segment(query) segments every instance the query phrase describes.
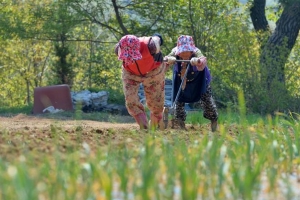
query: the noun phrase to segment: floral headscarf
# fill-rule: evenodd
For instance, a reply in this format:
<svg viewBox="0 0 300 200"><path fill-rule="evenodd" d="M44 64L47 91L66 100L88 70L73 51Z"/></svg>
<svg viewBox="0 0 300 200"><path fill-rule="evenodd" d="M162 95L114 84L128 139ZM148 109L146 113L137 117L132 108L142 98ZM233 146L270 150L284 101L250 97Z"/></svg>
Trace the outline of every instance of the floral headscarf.
<svg viewBox="0 0 300 200"><path fill-rule="evenodd" d="M123 60L125 64L126 65L130 64L134 62L134 60L139 60L143 57L142 56L139 50L140 50L140 42L138 38L136 36L132 35L124 35L119 42L119 46L118 57L119 60Z"/></svg>
<svg viewBox="0 0 300 200"><path fill-rule="evenodd" d="M180 53L190 51L194 52L194 51L196 48L192 37L187 35L182 35L178 37L177 44L176 55L179 55Z"/></svg>

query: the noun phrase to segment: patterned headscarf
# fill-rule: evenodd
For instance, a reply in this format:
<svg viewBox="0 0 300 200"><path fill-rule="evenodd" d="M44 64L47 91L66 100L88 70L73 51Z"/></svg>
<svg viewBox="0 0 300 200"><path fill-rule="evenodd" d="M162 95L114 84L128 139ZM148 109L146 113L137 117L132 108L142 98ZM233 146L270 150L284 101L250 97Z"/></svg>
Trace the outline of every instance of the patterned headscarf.
<svg viewBox="0 0 300 200"><path fill-rule="evenodd" d="M130 64L134 62L134 60L139 60L143 57L142 56L139 50L140 50L140 42L138 38L136 36L132 35L124 35L119 42L119 46L118 57L119 60L123 60L125 64L126 65Z"/></svg>
<svg viewBox="0 0 300 200"><path fill-rule="evenodd" d="M177 44L176 55L179 55L180 53L190 51L194 52L194 51L196 48L192 37L187 35L182 35L178 37Z"/></svg>

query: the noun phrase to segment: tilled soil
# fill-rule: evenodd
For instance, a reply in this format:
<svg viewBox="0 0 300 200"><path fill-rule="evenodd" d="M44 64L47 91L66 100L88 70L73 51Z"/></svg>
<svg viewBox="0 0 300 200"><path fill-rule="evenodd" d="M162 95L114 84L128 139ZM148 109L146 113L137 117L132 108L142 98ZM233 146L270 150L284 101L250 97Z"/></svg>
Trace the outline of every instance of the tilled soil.
<svg viewBox="0 0 300 200"><path fill-rule="evenodd" d="M125 141L127 145L137 146L140 145L145 137L150 134L149 131L143 131L139 130L139 126L133 121L131 117L127 116L122 117L123 122L121 123L103 122L91 120L76 120L69 118L48 118L41 116L33 116L20 114L12 117L0 117L0 154L3 159L8 160L12 160L25 153L30 153L30 155L36 155L37 157L45 153L50 154L57 150L62 153L67 153L84 149L87 145L92 152L96 153L100 148L109 148L112 143L117 147L120 143L120 147ZM203 131L207 132L209 124L201 126L197 126L187 125L189 131L177 130L175 132L182 131L179 137L186 141L193 141L193 138L203 133ZM162 132L156 133L167 137L165 138L172 137L172 133L176 130L172 129L167 129Z"/></svg>

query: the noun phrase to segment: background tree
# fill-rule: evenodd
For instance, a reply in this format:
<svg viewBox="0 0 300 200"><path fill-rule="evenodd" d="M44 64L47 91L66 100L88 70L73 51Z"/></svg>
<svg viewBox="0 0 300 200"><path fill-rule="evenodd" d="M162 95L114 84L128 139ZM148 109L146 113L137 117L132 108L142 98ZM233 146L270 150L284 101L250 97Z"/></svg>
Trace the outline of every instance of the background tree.
<svg viewBox="0 0 300 200"><path fill-rule="evenodd" d="M32 37L32 39L26 39L29 37L38 29L38 24L31 11L34 7L32 6L33 1L24 2L22 1L7 1L2 1L0 26L2 51L0 51L1 61L2 61L0 71L5 84L1 85L2 88L0 93L3 98L1 103L4 105L11 104L11 105L28 104L32 104L33 89L42 85L44 73L47 70L50 51L48 41L44 41L42 42Z"/></svg>
<svg viewBox="0 0 300 200"><path fill-rule="evenodd" d="M75 70L76 66L74 61L75 57L73 50L74 43L70 42L75 36L73 34L73 30L77 26L81 25L84 18L80 16L73 12L68 3L63 1L50 1L43 4L35 4L40 9L35 9L34 14L36 18L41 19L42 29L38 33L40 37L51 40L53 44L54 48L53 48L56 59L54 59L51 66L52 76L52 84L68 84L72 88L75 76Z"/></svg>
<svg viewBox="0 0 300 200"><path fill-rule="evenodd" d="M253 18L249 18L249 5L259 5L249 1L246 6L235 0L224 1L220 0L187 0L154 1L146 0L127 1L109 0L41 0L15 1L1 0L0 41L2 48L0 52L0 80L4 83L0 91L1 105L12 105L12 101L19 105L27 101L32 95L34 87L65 83L71 84L73 91L87 89L95 91L104 90L110 91L110 99L119 99L120 104L124 102L121 80L121 64L113 50L116 43L125 34L134 34L138 36L146 36L158 32L162 34L165 42L162 48L163 53L167 54L176 44L178 36L182 34L192 35L196 44L208 58L208 64L213 76L212 88L219 107L224 106L234 110L237 103L237 91L244 90L248 110L264 114L282 108L297 110L296 102L299 98L299 40L296 40L293 48L285 58L284 74L284 84L278 81L289 95L277 95L292 97L282 102L279 97L272 101L274 91L281 91L274 81L269 85L277 90L268 90L268 80L277 80L279 73L269 74L270 64L262 65L268 61L265 50L270 48L268 42L274 33L271 26L266 22L267 18L276 21L284 12L283 7L270 7L263 4L261 15L257 15L253 6L250 13ZM281 42L288 47L288 37ZM171 78L171 70L169 70L166 78ZM276 64L284 60L280 57L281 61L277 59ZM297 26L290 22L290 26ZM255 29L260 31L252 30L253 24ZM254 20L260 22L254 24Z"/></svg>
<svg viewBox="0 0 300 200"><path fill-rule="evenodd" d="M267 112L272 112L278 110L286 110L290 106L288 98L290 96L286 86L286 68L285 64L287 63L289 56L296 42L300 28L300 0L290 0L280 1L280 7L276 8L277 12L281 13L279 18L277 21L275 30L271 33L265 14L266 0L254 0L253 5L250 10L250 15L255 29L258 33L261 47L260 63L261 69L262 86L265 88L261 95L266 97L266 109L268 106Z"/></svg>

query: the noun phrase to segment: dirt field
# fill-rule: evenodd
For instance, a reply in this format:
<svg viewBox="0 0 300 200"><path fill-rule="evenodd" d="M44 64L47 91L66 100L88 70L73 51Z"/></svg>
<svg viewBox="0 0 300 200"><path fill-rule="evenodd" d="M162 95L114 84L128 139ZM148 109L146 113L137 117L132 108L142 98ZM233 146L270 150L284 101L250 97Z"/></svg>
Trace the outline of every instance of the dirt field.
<svg viewBox="0 0 300 200"><path fill-rule="evenodd" d="M116 123L102 122L90 120L76 120L65 118L54 119L48 118L41 116L29 116L21 114L13 117L0 117L0 128L10 131L23 131L25 130L30 131L44 130L49 129L50 125L55 125L62 128L63 130L68 131L72 130L78 126L83 126L86 131L90 131L98 129L125 129L123 128L130 129L138 129L138 125L134 123L129 116L124 116L124 118L128 118L123 120L128 122L126 123ZM131 121L133 123L127 123Z"/></svg>
<svg viewBox="0 0 300 200"><path fill-rule="evenodd" d="M93 132L99 130L104 130L109 129L117 131L120 130L139 130L139 126L135 123L132 117L128 116L121 116L122 122L114 122L116 123L108 122L103 122L95 120L76 120L68 118L57 118L59 119L48 118L41 116L29 116L21 114L12 117L0 117L0 131L17 132L29 132L38 133L41 131L46 134L49 130L51 133L51 126L55 126L60 128L62 130L68 132L73 132L76 128L81 127L86 132ZM193 130L196 128L190 125L187 125L187 127ZM209 128L209 124L205 124L202 128Z"/></svg>
<svg viewBox="0 0 300 200"><path fill-rule="evenodd" d="M71 155L75 151L82 151L80 152L90 151L92 156L96 155L97 151L109 148L110 144L113 144L113 148L122 148L124 144L135 147L143 143L144 138L150 133L146 131L140 131L138 126L130 116L121 116L122 123L101 122L96 120L75 120L70 118L64 117L57 119L51 118L47 118L43 116L29 116L20 114L13 117L0 117L0 153L1 159L11 162L18 162L23 156L29 155L31 161L41 164L43 159L46 155L49 159L56 151L60 152L62 157ZM202 135L209 134L214 135L209 130L209 123L201 125L187 125L188 131L181 131L176 130L176 137L188 142L193 142ZM299 197L299 181L293 174L287 178L290 180L293 192ZM258 199L270 199L265 191L268 186L265 174L262 179L262 190ZM162 132L157 132L156 135L160 135L166 138L173 138L174 129L168 129ZM233 134L237 132L233 127L229 130L229 134ZM281 186L283 184L280 179L278 183ZM279 187L286 191L286 187Z"/></svg>
<svg viewBox="0 0 300 200"><path fill-rule="evenodd" d="M102 122L90 120L57 119L46 118L39 116L29 116L20 114L13 117L0 117L0 155L7 160L12 160L22 154L31 152L38 157L39 155L50 154L58 149L62 153L82 149L84 144L88 144L92 151L97 150L99 146L107 146L108 142L112 141L115 142L123 141L126 136L126 132L138 130L138 125L134 123L116 123ZM121 132L125 134L116 134ZM131 119L126 120L130 121Z"/></svg>
<svg viewBox="0 0 300 200"><path fill-rule="evenodd" d="M21 114L11 117L0 117L0 155L5 159L11 160L12 158L25 153L34 151L33 155L39 156L45 153L50 154L58 149L61 153L65 153L76 150L81 150L84 144L88 144L90 149L95 152L99 150L99 148L107 148L111 144L122 144L125 140L126 143L134 146L139 145L148 134L150 132L144 131L140 131L138 126L130 116L122 116L117 119L110 119L110 121L116 121L115 123L109 122L102 122L95 120L76 120L67 117L51 118L47 118L43 116L29 116ZM178 136L187 141L192 140L204 131L209 128L209 124L198 126L187 125L189 132L184 132ZM172 137L172 132L175 129L169 129L157 134L164 135L164 137ZM12 157L11 155L17 155Z"/></svg>

